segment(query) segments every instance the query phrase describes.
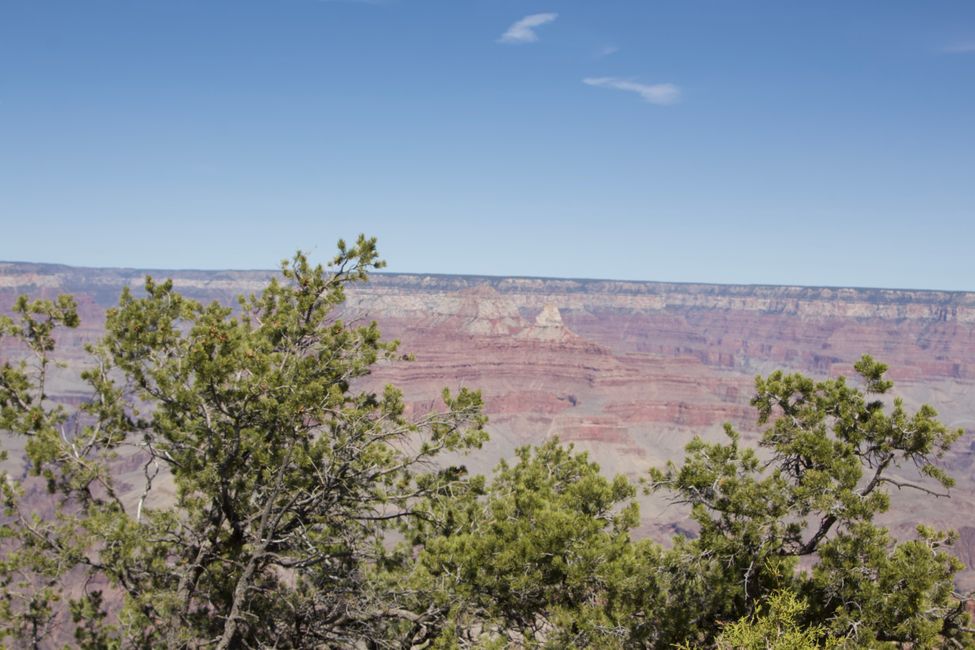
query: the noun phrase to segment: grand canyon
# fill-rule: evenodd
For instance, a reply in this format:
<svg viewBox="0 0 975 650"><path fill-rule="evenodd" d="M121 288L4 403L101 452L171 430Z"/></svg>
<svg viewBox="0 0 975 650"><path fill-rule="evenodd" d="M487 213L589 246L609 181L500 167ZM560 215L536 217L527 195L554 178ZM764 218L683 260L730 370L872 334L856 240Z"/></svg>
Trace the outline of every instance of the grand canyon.
<svg viewBox="0 0 975 650"><path fill-rule="evenodd" d="M975 562L975 293L882 289L752 286L376 273L350 291L341 318L350 321L377 321L386 337L401 340L401 350L413 359L379 364L368 384L394 383L404 389L411 409L420 412L434 408L442 388L465 386L482 390L492 439L483 450L463 460L475 472L486 473L517 446L537 443L554 436L589 452L606 473L622 473L639 480L647 468L680 459L684 445L696 435L718 439L723 422L730 422L753 442L759 434L749 402L755 376L780 368L822 377L852 374L853 361L867 353L888 364L896 393L913 409L926 401L937 408L944 423L964 429L966 434L941 461L958 482L947 499L906 491L896 495L885 521L898 536L909 537L918 521L957 529L962 537L956 551L969 567ZM123 286L138 290L146 274L172 278L179 291L196 299L232 304L235 295L260 291L271 271L157 271L81 268L29 263L0 263L0 309L7 310L19 293L43 298L69 292L79 300L82 327L61 335L58 356L66 363L54 379L55 398L75 404L84 394L77 374L87 361L83 345L98 338L105 310L116 302ZM642 497L642 534L665 540L676 530L687 530L686 511L660 497ZM970 570L961 575L962 587L975 587L975 572ZM0 357L14 353L0 346Z"/></svg>

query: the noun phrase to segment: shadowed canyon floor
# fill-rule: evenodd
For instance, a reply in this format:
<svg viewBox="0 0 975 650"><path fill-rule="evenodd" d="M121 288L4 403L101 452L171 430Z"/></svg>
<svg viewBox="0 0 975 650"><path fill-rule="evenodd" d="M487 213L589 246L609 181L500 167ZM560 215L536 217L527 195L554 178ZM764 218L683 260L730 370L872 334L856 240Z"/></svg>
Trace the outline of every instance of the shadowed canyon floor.
<svg viewBox="0 0 975 650"><path fill-rule="evenodd" d="M944 462L959 483L947 500L907 491L895 496L896 507L885 519L898 535L908 538L919 521L960 530L959 555L971 566L975 554L975 293L538 279L377 274L349 294L343 318L377 321L386 337L399 339L415 361L381 364L368 382L400 384L416 412L433 407L443 386L480 388L484 394L492 439L483 451L465 461L474 471L485 472L517 446L556 436L590 452L607 473L623 472L636 479L650 466L681 458L683 446L696 434L718 438L723 422L730 421L753 441L757 433L749 400L755 375L782 368L821 377L852 373L852 362L866 352L890 365L897 392L911 408L928 401L938 409L944 422L967 430ZM75 268L43 264L0 263L0 309L7 310L19 293L45 298L72 292L80 303L82 328L62 334L60 355L69 365L57 375L54 392L64 399L80 399L83 391L76 375L85 362L84 343L98 337L105 309L115 303L122 286L140 287L146 271ZM262 271L162 271L151 275L173 278L178 289L196 299L231 304L237 294L259 291L271 273ZM663 539L686 523L686 512L656 497L644 499L642 532ZM137 486L140 478L138 462L118 467ZM975 571L963 575L964 587L975 587ZM0 345L0 358L13 353Z"/></svg>

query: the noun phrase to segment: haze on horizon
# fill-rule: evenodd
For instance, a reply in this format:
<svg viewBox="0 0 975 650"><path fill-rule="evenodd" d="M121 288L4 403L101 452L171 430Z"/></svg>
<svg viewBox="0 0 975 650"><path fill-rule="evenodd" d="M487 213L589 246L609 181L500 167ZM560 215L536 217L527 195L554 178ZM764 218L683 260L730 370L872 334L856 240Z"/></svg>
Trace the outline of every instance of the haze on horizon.
<svg viewBox="0 0 975 650"><path fill-rule="evenodd" d="M962 1L691 2L463 0L155 0L141 3L11 0L0 7L0 259L105 267L235 269L271 268L298 247L329 258L339 237L374 234L391 272L590 278L723 283L975 290L975 4Z"/></svg>

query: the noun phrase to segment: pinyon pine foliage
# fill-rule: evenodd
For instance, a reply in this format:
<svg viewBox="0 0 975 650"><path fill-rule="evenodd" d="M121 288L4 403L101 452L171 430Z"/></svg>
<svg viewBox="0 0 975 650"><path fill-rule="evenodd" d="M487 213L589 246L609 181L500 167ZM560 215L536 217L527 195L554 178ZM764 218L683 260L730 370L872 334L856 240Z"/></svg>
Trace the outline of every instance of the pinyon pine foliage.
<svg viewBox="0 0 975 650"><path fill-rule="evenodd" d="M146 281L143 298L124 292L118 306L107 314L105 339L90 349L95 363L85 374L92 395L75 416L49 402L44 388L54 326L78 324L72 299L16 303L17 320L3 319L2 334L22 340L33 360L4 366L0 384L0 427L26 438L26 459L54 497L50 513L29 512L21 506L23 489L7 476L5 484L3 633L18 644L48 645L58 598L65 598L77 624L76 642L91 647L291 647L348 646L375 637L396 613L396 597L370 589L370 572L386 559L385 536L391 527L425 517L443 495L464 490L464 471L429 463L442 451L478 447L485 438L478 394L472 392L444 393L444 409L417 420L406 419L400 392L390 386L381 394L354 391L353 384L379 359L392 357L397 345L381 341L376 325L350 328L333 316L348 283L364 280L368 269L378 267L374 241L361 238L350 248L341 243L330 274L298 254L259 295L241 299L238 311L217 304L203 305L180 296L169 282ZM136 452L145 475L135 499L123 499L111 469L115 459ZM111 595L122 606L105 617L104 600ZM62 591L62 584L86 585L76 594ZM163 488L172 498L153 498Z"/></svg>
<svg viewBox="0 0 975 650"><path fill-rule="evenodd" d="M890 508L890 488L915 490L944 497L954 481L934 463L963 432L945 428L929 405L909 414L899 398L889 410L880 398L893 387L884 377L887 367L865 355L855 366L866 390L851 386L843 377L819 382L801 375L778 372L756 381L755 405L760 425L769 425L758 442L761 453L741 445L739 433L726 426L729 443L711 445L697 439L688 445L685 462L652 472L652 489L669 491L677 501L690 505L692 517L701 527L697 539L678 539L665 557L675 614L656 630L666 641L710 644L718 630L716 623L755 615L773 594L784 590L797 594L808 604L802 622L822 626L845 647L973 647L964 598L953 592L953 576L963 565L945 550L957 535L919 526L916 540L896 542L874 517ZM801 557L813 558L812 571L797 570ZM917 473L918 482L900 478L905 469Z"/></svg>
<svg viewBox="0 0 975 650"><path fill-rule="evenodd" d="M667 547L635 536L638 485L623 477L605 477L586 455L553 440L520 450L489 477L469 477L463 466L447 463L486 441L480 396L473 391L444 392L442 408L409 418L399 389L362 390L363 380L375 363L401 361L396 343L383 341L375 324L351 327L336 315L347 287L380 266L374 239L360 237L352 247L342 243L329 268L314 266L299 252L259 294L240 298L236 308L195 302L149 277L139 295L125 291L107 315L104 339L90 346L84 401L58 405L47 392L59 329L79 326L73 298L16 301L11 316L0 317L0 338L13 355L0 366L0 429L18 450L4 464L0 534L0 642L10 647L157 648L613 648L974 648L965 598L952 587L961 563L948 553L955 533L919 526L915 540L896 540L876 520L901 489L943 497L953 483L936 461L962 433L945 428L929 405L911 413L894 398L883 365L866 356L857 363L858 383L777 372L756 381L755 405L763 434L753 449L729 425L726 443L690 442L682 462L652 471L642 487L668 495L688 510L697 527L693 536L677 535Z"/></svg>

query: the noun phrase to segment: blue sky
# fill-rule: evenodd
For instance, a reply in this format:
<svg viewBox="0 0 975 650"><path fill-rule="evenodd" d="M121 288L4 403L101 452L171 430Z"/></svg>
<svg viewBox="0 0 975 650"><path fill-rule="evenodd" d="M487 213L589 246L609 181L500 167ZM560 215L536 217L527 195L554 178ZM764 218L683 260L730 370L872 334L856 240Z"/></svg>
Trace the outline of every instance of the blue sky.
<svg viewBox="0 0 975 650"><path fill-rule="evenodd" d="M269 268L299 247L326 258L338 237L375 234L391 271L816 285L879 286L975 290L975 3L966 1L502 0L0 0L0 258L99 266Z"/></svg>

